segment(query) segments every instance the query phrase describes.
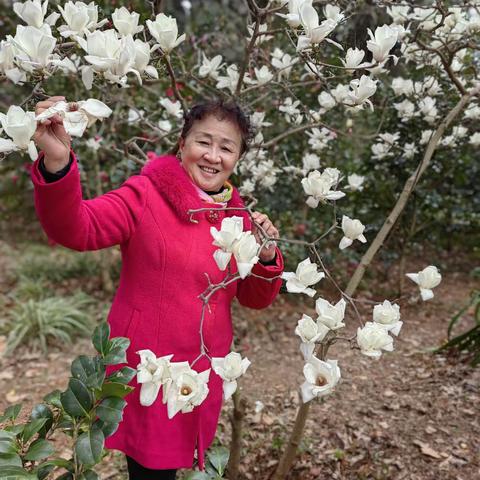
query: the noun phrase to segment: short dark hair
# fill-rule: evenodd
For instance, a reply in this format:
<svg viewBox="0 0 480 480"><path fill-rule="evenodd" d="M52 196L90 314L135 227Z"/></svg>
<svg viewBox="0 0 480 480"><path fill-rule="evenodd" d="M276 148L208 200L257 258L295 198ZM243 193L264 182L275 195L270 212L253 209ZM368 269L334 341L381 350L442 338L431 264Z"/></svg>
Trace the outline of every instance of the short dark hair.
<svg viewBox="0 0 480 480"><path fill-rule="evenodd" d="M193 125L195 121L203 119L208 116L213 116L219 120L226 120L236 124L240 131L242 142L241 147L240 156L248 150L250 138L252 134L251 130L251 126L249 118L238 105L234 101L214 100L195 104L184 116L184 124L180 136L181 138L185 139Z"/></svg>

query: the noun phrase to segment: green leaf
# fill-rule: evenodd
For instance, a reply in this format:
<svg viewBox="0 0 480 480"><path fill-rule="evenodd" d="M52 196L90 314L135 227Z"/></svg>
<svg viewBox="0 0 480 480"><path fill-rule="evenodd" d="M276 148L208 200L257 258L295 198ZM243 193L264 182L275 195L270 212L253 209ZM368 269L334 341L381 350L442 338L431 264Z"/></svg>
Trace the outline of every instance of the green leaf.
<svg viewBox="0 0 480 480"><path fill-rule="evenodd" d="M40 438L33 442L30 446L28 451L25 456L25 459L28 460L35 461L42 460L53 454L55 450L54 449L50 442L42 438Z"/></svg>
<svg viewBox="0 0 480 480"><path fill-rule="evenodd" d="M85 384L78 379L72 377L69 382L69 388L61 394L61 402L63 407L68 414L74 417L79 417L86 416L93 405L93 401L92 396Z"/></svg>
<svg viewBox="0 0 480 480"><path fill-rule="evenodd" d="M122 363L126 363L126 351L130 344L130 339L123 337L115 337L109 341L105 352L104 363L107 365L113 365Z"/></svg>
<svg viewBox="0 0 480 480"><path fill-rule="evenodd" d="M88 465L94 465L101 459L104 443L104 436L102 430L94 427L91 430L80 435L75 445L75 449L78 461L83 464Z"/></svg>
<svg viewBox="0 0 480 480"><path fill-rule="evenodd" d="M107 377L107 381L112 382L127 384L134 378L137 372L136 369L129 367L123 367L116 371Z"/></svg>
<svg viewBox="0 0 480 480"><path fill-rule="evenodd" d="M0 430L0 454L13 454L17 453L16 437L13 433L4 430Z"/></svg>
<svg viewBox="0 0 480 480"><path fill-rule="evenodd" d="M4 422L10 420L16 420L21 410L22 406L21 404L14 404L16 405L9 406L4 412L2 416L0 416L0 422Z"/></svg>
<svg viewBox="0 0 480 480"><path fill-rule="evenodd" d="M61 399L61 391L57 389L53 391L46 395L43 399L46 403L56 407L58 408L62 408Z"/></svg>
<svg viewBox="0 0 480 480"><path fill-rule="evenodd" d="M210 480L211 477L207 474L204 472L196 471L198 472L189 472L184 478L184 480Z"/></svg>
<svg viewBox="0 0 480 480"><path fill-rule="evenodd" d="M25 424L17 424L15 425L9 425L5 427L5 430L12 433L17 436L22 433L26 426Z"/></svg>
<svg viewBox="0 0 480 480"><path fill-rule="evenodd" d="M96 327L92 336L92 342L97 352L103 356L104 356L108 346L110 333L110 328L108 322L103 322Z"/></svg>
<svg viewBox="0 0 480 480"><path fill-rule="evenodd" d="M68 472L67 472L58 477L56 480L73 480L74 478L72 473Z"/></svg>
<svg viewBox="0 0 480 480"><path fill-rule="evenodd" d="M49 474L53 471L55 467L52 465L45 464L41 464L34 470L39 480L43 480L47 478Z"/></svg>
<svg viewBox="0 0 480 480"><path fill-rule="evenodd" d="M225 471L228 462L229 456L229 450L224 447L216 447L209 450L211 451L207 453L207 457L209 461L219 474L222 475Z"/></svg>
<svg viewBox="0 0 480 480"><path fill-rule="evenodd" d="M123 398L127 395L134 390L134 387L115 382L105 382L102 387L97 396L97 399L108 397L116 397Z"/></svg>
<svg viewBox="0 0 480 480"><path fill-rule="evenodd" d="M34 474L32 474L25 470L21 467L15 466L0 466L0 479L5 480L38 480L38 477Z"/></svg>
<svg viewBox="0 0 480 480"><path fill-rule="evenodd" d="M46 423L48 419L46 418L37 418L39 419L34 419L27 423L22 433L22 439L26 442L30 440L33 436L39 432Z"/></svg>
<svg viewBox="0 0 480 480"><path fill-rule="evenodd" d="M118 423L122 420L123 416L123 410L127 402L123 399L115 397L107 397L97 406L96 411L98 417L105 422L110 423Z"/></svg>
<svg viewBox="0 0 480 480"><path fill-rule="evenodd" d="M105 422L102 420L98 420L93 424L96 426L101 429L104 434L105 439L106 438L113 434L118 429L119 423L111 423Z"/></svg>
<svg viewBox="0 0 480 480"><path fill-rule="evenodd" d="M93 388L101 388L103 382L105 378L106 369L100 357L90 357L82 355L78 357L72 362L71 369L72 377L78 379L88 387Z"/></svg>
<svg viewBox="0 0 480 480"><path fill-rule="evenodd" d="M38 404L33 407L32 412L30 418L33 419L38 419L43 418L47 419L46 423L39 432L40 437L45 437L46 434L50 429L53 424L53 413L47 405L43 404Z"/></svg>
<svg viewBox="0 0 480 480"><path fill-rule="evenodd" d="M39 467L44 467L49 466L65 468L66 469L73 472L74 470L74 466L73 462L62 458L56 458L48 460L42 463Z"/></svg>
<svg viewBox="0 0 480 480"><path fill-rule="evenodd" d="M15 466L22 467L22 462L20 456L17 454L0 454L0 468L6 466Z"/></svg>
<svg viewBox="0 0 480 480"><path fill-rule="evenodd" d="M99 478L98 474L95 471L91 470L86 470L81 476L80 474L79 480L98 480Z"/></svg>

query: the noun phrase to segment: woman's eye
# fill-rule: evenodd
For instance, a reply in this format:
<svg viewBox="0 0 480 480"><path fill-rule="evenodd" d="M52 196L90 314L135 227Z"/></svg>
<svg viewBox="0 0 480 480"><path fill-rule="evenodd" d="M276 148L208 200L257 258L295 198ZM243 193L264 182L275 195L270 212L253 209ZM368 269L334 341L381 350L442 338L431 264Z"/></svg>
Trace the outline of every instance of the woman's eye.
<svg viewBox="0 0 480 480"><path fill-rule="evenodd" d="M230 149L226 147L222 147L222 150L226 151L230 153L231 153L231 150Z"/></svg>
<svg viewBox="0 0 480 480"><path fill-rule="evenodd" d="M198 141L199 144L204 145L209 145L208 142L204 141Z"/></svg>

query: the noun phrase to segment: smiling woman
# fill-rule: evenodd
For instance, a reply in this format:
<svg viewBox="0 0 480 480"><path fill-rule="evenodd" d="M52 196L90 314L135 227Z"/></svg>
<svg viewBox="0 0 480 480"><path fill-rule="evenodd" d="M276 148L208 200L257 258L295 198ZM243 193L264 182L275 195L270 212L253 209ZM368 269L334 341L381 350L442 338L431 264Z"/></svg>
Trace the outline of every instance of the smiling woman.
<svg viewBox="0 0 480 480"><path fill-rule="evenodd" d="M192 403L192 409L184 409L171 415L162 399L165 393L142 403L141 393L143 385L138 377L132 380L133 391L126 397L127 403L119 429L105 440L106 448L119 450L126 453L130 479L174 479L176 469L193 467L195 450L200 469L204 469L204 452L213 441L222 403L223 379L212 369L211 358L224 358L229 354L233 338L233 328L230 307L235 296L242 305L252 308L265 308L274 300L281 286L282 255L273 241L261 248L260 227L271 240L279 237L278 231L267 216L258 212L248 215L238 192L228 180L241 156L247 149L250 132L248 119L236 104L217 102L208 102L193 107L185 116L185 123L178 142L177 155L158 155L148 151L149 161L138 175L133 175L119 188L93 199L83 200L77 162L61 117L57 115L38 125L33 139L42 150L32 169L36 210L44 229L52 240L74 250L94 250L120 244L122 255L121 279L108 318L112 336L127 336L131 343L127 353L127 364L136 370L141 363L140 353L149 351L157 358L170 356L176 364L187 362L195 372L188 373L193 379L205 377L209 382L202 388L202 403L194 402L190 397L199 393L182 385L169 387L177 399ZM225 279L225 272L219 269L214 256L217 250L211 233L220 231L224 220L241 224L252 241L238 246L237 259L232 258L229 273L238 278L214 293L205 311L200 295L208 288L210 281L218 285ZM251 276L241 276L245 255L249 256L252 242L258 262L252 266ZM65 98L54 97L37 105L37 115ZM199 357L201 338L206 352ZM109 368L108 375L121 366ZM190 210L201 211L192 217Z"/></svg>

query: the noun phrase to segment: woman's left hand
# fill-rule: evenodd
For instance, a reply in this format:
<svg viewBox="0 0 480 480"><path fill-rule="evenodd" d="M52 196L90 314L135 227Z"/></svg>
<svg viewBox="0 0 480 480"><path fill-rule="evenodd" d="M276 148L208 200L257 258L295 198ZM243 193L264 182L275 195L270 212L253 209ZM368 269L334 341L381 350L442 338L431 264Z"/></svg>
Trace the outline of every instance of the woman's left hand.
<svg viewBox="0 0 480 480"><path fill-rule="evenodd" d="M266 214L263 214L259 212L253 212L252 217L255 222L252 227L252 232L254 235L258 244L262 245L264 237L261 235L264 232L269 238L279 238L279 233L277 229L273 224ZM260 261L265 262L269 262L275 258L276 242L270 240L262 249L259 254ZM263 230L263 232L259 228L260 226Z"/></svg>

